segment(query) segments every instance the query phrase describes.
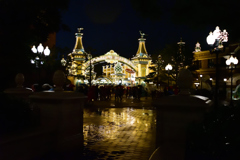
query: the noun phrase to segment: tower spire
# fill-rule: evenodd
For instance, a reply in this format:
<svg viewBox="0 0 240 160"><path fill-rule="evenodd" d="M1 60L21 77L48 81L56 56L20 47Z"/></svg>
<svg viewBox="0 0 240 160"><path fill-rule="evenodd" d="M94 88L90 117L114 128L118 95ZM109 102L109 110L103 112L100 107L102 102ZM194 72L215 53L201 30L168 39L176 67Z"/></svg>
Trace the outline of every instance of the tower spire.
<svg viewBox="0 0 240 160"><path fill-rule="evenodd" d="M145 34L146 33L142 33L142 31L139 31L141 36L142 37L138 39L139 41L139 45L138 50L136 54L137 57L141 56L146 55L148 54L146 49L145 42L146 39L144 38Z"/></svg>
<svg viewBox="0 0 240 160"><path fill-rule="evenodd" d="M76 41L75 46L73 50L74 53L79 54L83 54L85 52L82 42L82 37L83 33L81 33L81 30L83 30L83 28L78 28L78 33L75 33L76 37Z"/></svg>

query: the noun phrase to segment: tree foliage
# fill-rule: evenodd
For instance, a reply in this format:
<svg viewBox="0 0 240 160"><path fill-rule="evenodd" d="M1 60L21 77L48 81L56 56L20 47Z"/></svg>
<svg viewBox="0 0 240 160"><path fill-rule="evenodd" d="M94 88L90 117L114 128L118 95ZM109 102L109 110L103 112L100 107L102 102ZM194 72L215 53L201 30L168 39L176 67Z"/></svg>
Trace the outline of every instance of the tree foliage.
<svg viewBox="0 0 240 160"><path fill-rule="evenodd" d="M62 27L61 20L61 12L67 9L68 7L69 0L64 0L60 1L54 0L6 0L0 0L0 56L1 56L0 60L1 68L5 68L2 73L5 78L13 78L17 72L28 72L31 67L29 62L31 57L32 57L31 46L34 45L45 42L47 40L49 33L53 33L67 27Z"/></svg>
<svg viewBox="0 0 240 160"><path fill-rule="evenodd" d="M156 65L156 66L155 70L154 68L155 67L151 68L156 71L159 64L160 66L161 64L162 71L158 73L160 74L157 76L163 77L161 78L166 79L168 73L165 71L165 67L168 63L172 65L173 67L172 71L170 73L171 77L171 81L172 80L176 81L176 77L179 71L180 64L181 60L181 56L185 57L184 58L184 66L191 66L193 57L192 51L189 48L187 44L182 47L181 55L179 52L179 45L176 43L173 44L167 44L162 50L156 51L154 55L153 56L153 61ZM163 62L164 63L158 64L157 62L158 56L161 55Z"/></svg>

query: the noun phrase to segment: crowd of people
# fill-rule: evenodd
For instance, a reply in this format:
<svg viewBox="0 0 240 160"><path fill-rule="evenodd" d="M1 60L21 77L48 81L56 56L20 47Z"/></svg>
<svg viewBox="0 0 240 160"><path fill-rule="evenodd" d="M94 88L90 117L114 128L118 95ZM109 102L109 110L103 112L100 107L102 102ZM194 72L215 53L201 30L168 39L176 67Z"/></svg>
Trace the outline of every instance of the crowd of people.
<svg viewBox="0 0 240 160"><path fill-rule="evenodd" d="M84 93L88 97L88 101L105 100L110 100L112 96L113 96L116 101L121 101L124 96L127 98L135 98L140 100L141 97L144 96L143 94L145 93L145 96L148 95L144 90L142 86L137 86L129 87L121 85L115 85L117 86L109 85L94 85L89 88L89 87L85 85L81 85L77 87L76 91Z"/></svg>
<svg viewBox="0 0 240 160"><path fill-rule="evenodd" d="M86 96L87 96L89 102L93 101L102 100L100 101L110 100L112 96L113 96L116 101L120 101L124 98L123 97L136 99L140 100L142 96L146 98L150 97L153 99L157 97L162 96L175 95L179 93L178 88L169 87L165 87L162 92L158 89L157 88L153 88L143 87L142 85L134 86L125 86L120 84L118 85L92 85L90 88L89 86L85 84L81 84L76 86L71 83L67 83L64 87L63 89L66 91L74 91L82 93ZM39 85L41 84L33 84L31 89L35 92L44 91L53 91L55 87L48 84Z"/></svg>

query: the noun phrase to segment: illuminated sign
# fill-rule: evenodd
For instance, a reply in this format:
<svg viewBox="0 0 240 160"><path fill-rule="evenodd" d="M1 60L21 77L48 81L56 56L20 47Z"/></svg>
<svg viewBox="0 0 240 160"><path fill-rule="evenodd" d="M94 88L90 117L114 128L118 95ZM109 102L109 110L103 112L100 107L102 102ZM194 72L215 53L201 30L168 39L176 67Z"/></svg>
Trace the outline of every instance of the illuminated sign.
<svg viewBox="0 0 240 160"><path fill-rule="evenodd" d="M92 64L97 62L104 61L109 62L113 61L111 62L116 62L120 61L120 62L124 63L129 66L135 71L137 70L137 67L129 60L125 58L120 56L104 55L102 56L96 57L91 59L91 62ZM85 64L86 68L90 65L90 61L87 61Z"/></svg>

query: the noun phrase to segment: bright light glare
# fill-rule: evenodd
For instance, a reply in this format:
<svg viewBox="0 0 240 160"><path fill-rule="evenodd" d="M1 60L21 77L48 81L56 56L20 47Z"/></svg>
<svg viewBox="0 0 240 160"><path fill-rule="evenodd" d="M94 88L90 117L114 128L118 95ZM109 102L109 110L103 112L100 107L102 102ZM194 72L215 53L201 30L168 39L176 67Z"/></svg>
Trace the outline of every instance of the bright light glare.
<svg viewBox="0 0 240 160"><path fill-rule="evenodd" d="M227 59L226 61L226 65L228 65L229 66L231 62L230 63L230 59Z"/></svg>
<svg viewBox="0 0 240 160"><path fill-rule="evenodd" d="M213 45L215 41L215 38L212 32L210 32L206 40L209 45Z"/></svg>
<svg viewBox="0 0 240 160"><path fill-rule="evenodd" d="M220 26L216 26L216 27L213 33L214 39L220 39L220 38L221 32L220 34L221 31L219 27Z"/></svg>
<svg viewBox="0 0 240 160"><path fill-rule="evenodd" d="M231 54L231 57L226 60L226 65L228 65L228 66L232 64L237 65L238 64L238 60L235 56L234 58Z"/></svg>
<svg viewBox="0 0 240 160"><path fill-rule="evenodd" d="M172 70L172 66L173 65L169 64L165 67L165 70Z"/></svg>
<svg viewBox="0 0 240 160"><path fill-rule="evenodd" d="M33 49L31 49L33 53L37 53L37 50L34 44L32 48Z"/></svg>
<svg viewBox="0 0 240 160"><path fill-rule="evenodd" d="M47 45L44 51L44 55L47 56L51 55L50 54L50 50Z"/></svg>
<svg viewBox="0 0 240 160"><path fill-rule="evenodd" d="M238 64L238 60L235 56L233 64L234 63L236 66Z"/></svg>
<svg viewBox="0 0 240 160"><path fill-rule="evenodd" d="M37 48L38 52L41 53L42 53L44 49L41 43L40 43L38 47Z"/></svg>

